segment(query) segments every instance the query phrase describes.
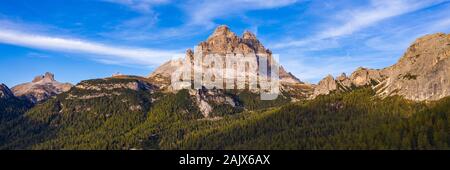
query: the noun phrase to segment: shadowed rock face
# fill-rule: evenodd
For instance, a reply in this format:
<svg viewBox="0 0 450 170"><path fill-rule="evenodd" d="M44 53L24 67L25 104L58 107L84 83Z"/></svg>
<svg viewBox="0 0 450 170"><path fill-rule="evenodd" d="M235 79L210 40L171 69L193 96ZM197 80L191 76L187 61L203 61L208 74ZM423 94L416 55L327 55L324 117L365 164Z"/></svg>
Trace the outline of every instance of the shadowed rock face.
<svg viewBox="0 0 450 170"><path fill-rule="evenodd" d="M437 100L450 95L450 34L436 33L438 34L427 35L418 39L408 48L406 52L397 63L389 67L379 70L362 68L358 68L350 77L340 76L335 80L329 77L326 78L319 83L315 90L313 97L322 94L327 94L331 91L336 90L344 91L349 90L353 87L368 86L372 86L378 95L384 97L388 96L399 95L411 100L420 101L424 101Z"/></svg>
<svg viewBox="0 0 450 170"><path fill-rule="evenodd" d="M36 76L33 80L32 82L21 84L16 86L12 88L12 92L13 92L15 96L27 99L33 103L36 103L44 101L51 97L61 93L64 92L69 91L72 86L71 84L67 83L63 83L57 82L54 78L54 74L48 72L43 75Z"/></svg>
<svg viewBox="0 0 450 170"><path fill-rule="evenodd" d="M8 99L14 97L14 96L11 90L4 84L0 84L0 99Z"/></svg>

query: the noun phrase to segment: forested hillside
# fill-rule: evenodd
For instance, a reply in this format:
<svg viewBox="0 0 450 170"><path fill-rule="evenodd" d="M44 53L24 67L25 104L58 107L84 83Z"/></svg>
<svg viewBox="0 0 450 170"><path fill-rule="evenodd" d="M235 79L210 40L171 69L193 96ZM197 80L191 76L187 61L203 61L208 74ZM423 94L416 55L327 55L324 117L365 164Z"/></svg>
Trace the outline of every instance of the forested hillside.
<svg viewBox="0 0 450 170"><path fill-rule="evenodd" d="M128 80L92 80L83 83L102 88L98 89L83 89L75 88L29 110L25 113L17 113L12 121L5 122L2 114L0 147L4 149L450 149L449 119L450 111L450 97L429 103L408 101L399 97L378 98L370 88L361 88L353 91L320 96L313 100L290 103L283 98L270 103L261 103L251 94L243 92L236 95L244 109L231 111L218 117L205 119L194 104L195 102L187 89L174 94L155 92L148 88L139 88L135 89L123 88L110 89L107 83L137 83L142 86L139 80L130 79ZM215 112L221 112L220 106ZM3 110L9 110L2 105Z"/></svg>
<svg viewBox="0 0 450 170"><path fill-rule="evenodd" d="M196 132L180 140L178 145L174 147L161 145L167 149L450 149L449 119L450 111L450 98L444 98L439 101L430 103L418 103L405 100L400 97L390 97L383 100L373 96L374 92L369 88L364 88L347 93L333 94L319 97L314 100L296 103L260 112L244 113L235 118L230 118L203 126Z"/></svg>

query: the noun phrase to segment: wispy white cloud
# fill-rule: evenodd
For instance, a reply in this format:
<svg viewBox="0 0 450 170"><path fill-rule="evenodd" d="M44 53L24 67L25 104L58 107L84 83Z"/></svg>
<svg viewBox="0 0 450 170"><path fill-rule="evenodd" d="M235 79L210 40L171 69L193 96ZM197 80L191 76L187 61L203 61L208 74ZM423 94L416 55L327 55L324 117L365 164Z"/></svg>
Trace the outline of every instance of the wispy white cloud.
<svg viewBox="0 0 450 170"><path fill-rule="evenodd" d="M100 0L100 1L122 5L138 13L138 16L137 16L124 20L120 23L112 27L112 31L101 33L100 34L105 36L109 38L113 38L122 40L133 41L144 41L155 39L152 35L155 33L156 28L159 21L159 15L158 11L153 10L157 6L166 5L170 4L173 0Z"/></svg>
<svg viewBox="0 0 450 170"><path fill-rule="evenodd" d="M50 58L50 56L45 54L34 52L30 52L25 56L32 58Z"/></svg>
<svg viewBox="0 0 450 170"><path fill-rule="evenodd" d="M280 41L268 46L279 52L285 53L284 57L286 68L293 71L293 74L304 80L312 82L316 82L328 74L337 75L343 72L350 73L360 66L372 68L383 68L395 63L410 44L417 38L426 34L450 31L450 18L447 11L450 9L450 5L440 0L427 0L423 1L411 0L383 1L372 1L368 6L348 8L329 15L326 21L318 24L320 29L313 29L318 31L312 32L311 36L305 36L305 38L295 39L286 38L285 41ZM350 54L345 57L335 57L346 52ZM433 10L424 10L432 6Z"/></svg>
<svg viewBox="0 0 450 170"><path fill-rule="evenodd" d="M288 6L304 0L228 0L224 1L206 0L187 0L183 1L163 0L145 0L141 1L137 0L101 0L103 1L115 3L123 5L142 13L139 17L133 18L122 23L115 28L114 31L102 33L100 34L110 38L119 39L127 41L146 41L159 40L156 42L166 42L170 40L174 40L188 37L192 37L204 33L223 23L216 23L215 20L230 17L238 16L242 19L246 18L244 14L248 11L270 9ZM182 12L181 16L182 20L179 25L162 29L158 29L159 15L158 11L151 10L157 5L172 5L181 10L175 12ZM257 30L257 26L254 23L245 22L251 26L249 28L253 31Z"/></svg>
<svg viewBox="0 0 450 170"><path fill-rule="evenodd" d="M368 27L386 19L397 16L401 15L427 7L434 4L439 1L429 1L423 0L419 1L411 0L394 0L396 1L388 0L373 0L370 7L366 8L347 11L344 11L343 18L347 18L341 26L336 27L325 30L318 35L319 38L329 38L343 36L348 35Z"/></svg>
<svg viewBox="0 0 450 170"><path fill-rule="evenodd" d="M415 19L407 22L403 22L402 24L395 23L388 27L383 27L383 34L375 34L369 38L363 44L368 48L380 51L392 52L402 50L402 52L417 38L425 35L440 32L448 33L450 30L450 16L447 14L450 9L450 4L448 5L441 6L439 10L427 11L421 14L417 14L410 17Z"/></svg>
<svg viewBox="0 0 450 170"><path fill-rule="evenodd" d="M308 45L326 43L331 40L345 36L351 35L354 33L365 29L387 19L413 12L443 2L443 0L394 0L396 1L388 0L372 0L369 6L365 7L360 7L355 9L351 9L340 11L336 14L334 14L336 20L331 21L330 23L326 23L323 27L328 28L318 32L310 37L304 38L297 40L291 40L287 42L274 44L273 47L278 49L282 48L303 47L309 48ZM324 46L324 48L330 48L330 46Z"/></svg>
<svg viewBox="0 0 450 170"><path fill-rule="evenodd" d="M136 11L144 13L151 13L153 12L152 8L156 5L166 4L170 2L170 0L103 0L103 1L125 5Z"/></svg>
<svg viewBox="0 0 450 170"><path fill-rule="evenodd" d="M108 45L91 41L77 39L65 38L37 34L0 28L0 43L2 43L32 48L74 53L81 54L86 54L95 60L107 61L111 63L133 64L140 65L157 65L169 59L178 53L173 51L159 50L143 48L127 47L111 45Z"/></svg>
<svg viewBox="0 0 450 170"><path fill-rule="evenodd" d="M215 25L214 20L220 18L226 17L234 15L240 15L248 11L257 10L277 8L292 5L300 0L228 0L219 2L210 0L193 0L183 5L183 7L190 18L188 23L194 25L200 25L207 26L211 27Z"/></svg>

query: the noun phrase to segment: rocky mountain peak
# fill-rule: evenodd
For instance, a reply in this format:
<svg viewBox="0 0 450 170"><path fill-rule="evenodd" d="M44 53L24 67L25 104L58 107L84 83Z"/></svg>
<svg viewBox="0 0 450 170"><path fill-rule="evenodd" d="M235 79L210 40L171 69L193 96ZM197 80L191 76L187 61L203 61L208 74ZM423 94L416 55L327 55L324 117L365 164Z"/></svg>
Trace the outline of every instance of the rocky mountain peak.
<svg viewBox="0 0 450 170"><path fill-rule="evenodd" d="M417 62L422 62L426 60L431 61L434 65L441 60L448 59L450 56L448 50L450 46L449 42L450 38L450 34L438 33L434 34L426 35L422 37L417 39L407 50L396 65L400 65L401 66L413 64Z"/></svg>
<svg viewBox="0 0 450 170"><path fill-rule="evenodd" d="M251 32L247 30L243 33L243 34L242 38L248 40L257 40L257 39L256 35Z"/></svg>
<svg viewBox="0 0 450 170"><path fill-rule="evenodd" d="M245 31L242 36L242 38L237 36L234 32L231 31L229 27L225 25L221 25L215 29L215 31L211 34L207 40L198 44L198 48L195 49L195 51L188 49L186 52L186 57L182 64L180 61L175 63L171 62L165 63L155 70L150 76L150 78L155 79L163 80L162 77L166 77L166 80L174 71L185 63L191 62L193 57L195 53L201 52L201 57L206 57L211 54L218 55L224 59L227 54L244 55L252 54L258 59L262 56L272 59L272 55L271 51L265 48L256 37L257 36L249 31ZM280 77L282 82L297 83L302 83L300 80L285 70L284 68L280 67ZM208 68L208 65L203 67Z"/></svg>
<svg viewBox="0 0 450 170"><path fill-rule="evenodd" d="M328 82L334 81L334 77L330 74L328 74L323 80L324 81L320 81L323 82L321 83ZM320 82L319 83L320 85Z"/></svg>
<svg viewBox="0 0 450 170"><path fill-rule="evenodd" d="M389 77L380 85L381 90L377 91L381 96L400 95L408 99L421 101L424 100L437 100L450 95L450 34L439 33L435 34L426 35L416 40L407 50L397 63L390 67L383 69L381 72Z"/></svg>
<svg viewBox="0 0 450 170"><path fill-rule="evenodd" d="M41 81L50 82L55 81L54 74L50 72L47 72L43 75L39 75L35 77L35 78L31 81L35 83Z"/></svg>
<svg viewBox="0 0 450 170"><path fill-rule="evenodd" d="M215 29L215 30L209 37L205 42L202 42L198 45L203 52L211 54L215 54L224 55L232 53L239 54L248 54L252 53L259 54L267 54L269 53L259 41L254 34L248 31L244 32L242 38L237 36L235 33L230 30L228 26L222 25Z"/></svg>
<svg viewBox="0 0 450 170"><path fill-rule="evenodd" d="M328 94L332 91L333 91L337 89L337 84L333 76L331 75L327 75L325 78L320 81L319 82L317 86L315 87L313 96L317 96L321 94Z"/></svg>
<svg viewBox="0 0 450 170"><path fill-rule="evenodd" d="M61 83L55 80L55 77L53 73L47 72L43 75L40 75L35 77L32 81L33 82L25 83L21 84L13 87L12 90L15 96L19 97L24 98L34 103L44 101L51 97L61 93L64 92L69 91L72 86L71 84L67 83Z"/></svg>
<svg viewBox="0 0 450 170"><path fill-rule="evenodd" d="M14 97L14 96L10 89L4 84L0 84L0 99L7 99L13 97Z"/></svg>
<svg viewBox="0 0 450 170"><path fill-rule="evenodd" d="M228 26L224 25L220 25L222 26L217 27L213 33L209 36L208 41L212 40L210 39L219 38L224 38L222 37L229 38L233 38L237 37L235 33L230 30Z"/></svg>
<svg viewBox="0 0 450 170"><path fill-rule="evenodd" d="M342 81L341 80L349 79L348 78L347 76L346 73L340 73L342 74L335 79Z"/></svg>
<svg viewBox="0 0 450 170"><path fill-rule="evenodd" d="M332 82L329 76L322 80L317 86L313 98L319 94L327 94L331 91L336 90L345 91L350 90L354 87L370 86L376 91L377 95L384 97L396 95L399 95L411 100L420 101L427 100L437 100L450 95L450 34L438 33L436 34L426 35L417 39L407 50L397 63L389 67L382 69L371 69L360 67L353 72L348 79L343 76L336 78L336 83Z"/></svg>

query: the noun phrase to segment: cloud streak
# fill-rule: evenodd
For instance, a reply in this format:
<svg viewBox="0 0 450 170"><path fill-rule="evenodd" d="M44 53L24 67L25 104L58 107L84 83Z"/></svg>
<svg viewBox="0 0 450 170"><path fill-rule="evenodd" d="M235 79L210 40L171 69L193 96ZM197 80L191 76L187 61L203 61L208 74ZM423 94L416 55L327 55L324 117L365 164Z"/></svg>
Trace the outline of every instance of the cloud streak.
<svg viewBox="0 0 450 170"><path fill-rule="evenodd" d="M322 29L315 29L310 35L303 38L293 39L288 38L268 46L279 52L284 53L286 67L302 80L306 80L312 82L316 82L328 74L338 75L342 72L351 73L356 67L361 66L372 68L382 68L387 66L396 62L398 58L415 39L426 34L441 32L445 32L449 30L449 23L448 11L449 7L448 1L434 0L426 0L422 1L412 0L382 1L370 1L370 5L348 8L334 13L330 13L324 22L317 25ZM336 55L345 55L347 53L347 57L336 57Z"/></svg>
<svg viewBox="0 0 450 170"><path fill-rule="evenodd" d="M95 60L109 60L117 62L126 62L123 64L129 64L146 65L150 66L159 64L171 58L178 53L171 51L159 50L142 48L128 47L108 45L100 43L84 40L63 38L50 36L33 34L5 29L0 28L0 42L6 44L14 45L31 48L73 53L90 55Z"/></svg>
<svg viewBox="0 0 450 170"><path fill-rule="evenodd" d="M190 18L189 24L194 25L215 26L214 19L226 17L232 15L238 15L244 13L248 11L257 10L269 9L287 6L298 2L300 0L228 0L219 2L215 1L207 0L194 0L184 5L185 10Z"/></svg>
<svg viewBox="0 0 450 170"><path fill-rule="evenodd" d="M329 42L330 40L350 35L356 32L363 30L380 22L391 18L409 13L443 2L442 0L425 0L421 1L413 0L398 0L394 1L390 0L372 0L369 6L367 7L341 11L334 15L344 20L323 26L327 28L310 37L303 39L290 41L277 44L274 44L274 48L280 49L281 48L287 48L307 46L309 44L320 44ZM329 48L335 47L334 45Z"/></svg>
<svg viewBox="0 0 450 170"><path fill-rule="evenodd" d="M152 7L156 5L166 4L170 2L170 0L104 0L102 1L113 3L115 3L127 6L132 9L142 13L151 13L153 12Z"/></svg>

